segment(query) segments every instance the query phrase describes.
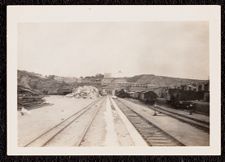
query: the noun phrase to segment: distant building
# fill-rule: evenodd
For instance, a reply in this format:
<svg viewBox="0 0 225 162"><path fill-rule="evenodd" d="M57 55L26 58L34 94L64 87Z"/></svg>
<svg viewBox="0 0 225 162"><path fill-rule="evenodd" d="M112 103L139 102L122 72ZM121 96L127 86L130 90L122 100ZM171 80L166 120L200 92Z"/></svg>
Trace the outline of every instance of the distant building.
<svg viewBox="0 0 225 162"><path fill-rule="evenodd" d="M116 78L112 80L112 83L115 84L127 84L127 83L126 79L122 78Z"/></svg>
<svg viewBox="0 0 225 162"><path fill-rule="evenodd" d="M104 78L111 78L111 73L104 73Z"/></svg>
<svg viewBox="0 0 225 162"><path fill-rule="evenodd" d="M190 85L186 85L184 90L193 91L197 91L197 86L192 84L188 84Z"/></svg>
<svg viewBox="0 0 225 162"><path fill-rule="evenodd" d="M82 79L81 78L77 78L77 83L82 83Z"/></svg>
<svg viewBox="0 0 225 162"><path fill-rule="evenodd" d="M113 82L113 78L106 78L104 77L101 82L102 85L105 86L103 85L107 85L111 84L112 80Z"/></svg>
<svg viewBox="0 0 225 162"><path fill-rule="evenodd" d="M156 86L155 84L146 84L147 88L157 87Z"/></svg>
<svg viewBox="0 0 225 162"><path fill-rule="evenodd" d="M78 81L78 79L74 77L66 77L54 76L54 79L61 82L69 83L73 83Z"/></svg>
<svg viewBox="0 0 225 162"><path fill-rule="evenodd" d="M195 91L199 92L200 91L209 92L209 81L206 81L204 82L192 84L184 84L173 88L178 89L190 91Z"/></svg>
<svg viewBox="0 0 225 162"><path fill-rule="evenodd" d="M197 91L204 91L208 92L209 90L209 82L205 82L205 83L198 84L197 87Z"/></svg>

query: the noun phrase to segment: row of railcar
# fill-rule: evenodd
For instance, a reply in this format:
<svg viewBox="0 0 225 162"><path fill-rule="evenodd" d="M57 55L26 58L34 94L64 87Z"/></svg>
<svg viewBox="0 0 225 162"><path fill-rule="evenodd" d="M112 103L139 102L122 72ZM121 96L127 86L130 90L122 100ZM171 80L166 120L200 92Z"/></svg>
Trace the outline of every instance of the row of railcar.
<svg viewBox="0 0 225 162"><path fill-rule="evenodd" d="M116 96L121 98L125 98L129 97L129 95L127 91L123 89L119 90L116 90L115 93Z"/></svg>
<svg viewBox="0 0 225 162"><path fill-rule="evenodd" d="M204 92L184 90L176 89L168 89L164 96L168 103L168 104L172 105L176 108L184 108L193 107L194 104L193 101L200 101L204 99Z"/></svg>
<svg viewBox="0 0 225 162"><path fill-rule="evenodd" d="M190 108L195 106L195 101L202 101L204 98L204 92L188 91L189 90L174 89L170 88L172 89L167 89L161 97L163 98L158 98L158 96L155 92L151 91L132 92L127 91L123 89L120 90L115 92L115 95L122 98L131 98L139 100L149 104L152 104L157 103L162 101L160 100L164 100L166 103L167 104L171 105L175 108L182 109L190 109Z"/></svg>
<svg viewBox="0 0 225 162"><path fill-rule="evenodd" d="M154 104L157 98L158 97L156 93L152 91L148 91L134 92L129 92L123 89L120 90L115 92L115 95L121 98L130 98L137 99L149 104Z"/></svg>
<svg viewBox="0 0 225 162"><path fill-rule="evenodd" d="M175 101L181 101L196 100L200 100L204 98L204 92L199 92L186 90L174 89L168 89L165 94L166 95L164 95L167 100L172 102Z"/></svg>

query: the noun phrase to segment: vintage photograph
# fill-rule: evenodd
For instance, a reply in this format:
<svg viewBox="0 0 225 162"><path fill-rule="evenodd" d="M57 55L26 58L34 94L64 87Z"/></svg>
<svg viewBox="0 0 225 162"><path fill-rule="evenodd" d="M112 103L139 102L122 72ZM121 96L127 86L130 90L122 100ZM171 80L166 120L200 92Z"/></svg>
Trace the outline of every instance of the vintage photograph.
<svg viewBox="0 0 225 162"><path fill-rule="evenodd" d="M82 22L80 23L19 23L18 28L18 62L17 81L18 90L18 146L27 147L80 146L183 146L209 146L209 118L210 114L209 81L209 29L208 22Z"/></svg>
<svg viewBox="0 0 225 162"><path fill-rule="evenodd" d="M23 7L23 13L21 7L11 7L8 14L8 75L8 103L8 146L10 154L25 155L46 155L123 154L137 155L190 154L214 154L218 153L220 130L219 86L220 78L220 60L218 32L218 21L215 16L218 8L209 7L182 9L183 13L179 15L180 8L162 7L157 10L150 7L129 8L123 9L119 7L92 7L88 6L63 8L64 7ZM15 15L19 16L14 20Z"/></svg>

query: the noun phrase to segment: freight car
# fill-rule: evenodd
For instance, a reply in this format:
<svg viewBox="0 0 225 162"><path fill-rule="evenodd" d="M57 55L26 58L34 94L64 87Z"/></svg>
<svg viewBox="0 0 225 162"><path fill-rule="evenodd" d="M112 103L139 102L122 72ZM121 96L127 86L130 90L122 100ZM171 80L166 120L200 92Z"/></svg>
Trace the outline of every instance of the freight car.
<svg viewBox="0 0 225 162"><path fill-rule="evenodd" d="M99 91L100 95L105 96L107 95L107 93L105 89L103 89Z"/></svg>
<svg viewBox="0 0 225 162"><path fill-rule="evenodd" d="M157 94L152 91L148 91L134 92L127 92L126 90L122 89L118 91L116 91L116 96L120 97L121 98L131 98L139 100L149 104L154 104L158 96L157 95Z"/></svg>
<svg viewBox="0 0 225 162"><path fill-rule="evenodd" d="M158 96L157 95L157 94L152 91L148 91L146 92L141 92L140 95L140 100L146 103L150 104L154 104Z"/></svg>
<svg viewBox="0 0 225 162"><path fill-rule="evenodd" d="M135 92L127 92L129 98L135 98Z"/></svg>
<svg viewBox="0 0 225 162"><path fill-rule="evenodd" d="M133 98L136 99L140 99L140 96L141 92L136 92L133 94Z"/></svg>
<svg viewBox="0 0 225 162"><path fill-rule="evenodd" d="M199 100L203 99L204 95L204 93L200 91L197 92L197 91L184 90L180 89L168 89L166 93L165 97L169 104L173 105L176 108L183 108L191 106L189 105L194 105L190 102L194 100Z"/></svg>
<svg viewBox="0 0 225 162"><path fill-rule="evenodd" d="M121 98L125 98L129 97L129 96L126 90L122 89L120 90L116 90L115 93L116 96Z"/></svg>

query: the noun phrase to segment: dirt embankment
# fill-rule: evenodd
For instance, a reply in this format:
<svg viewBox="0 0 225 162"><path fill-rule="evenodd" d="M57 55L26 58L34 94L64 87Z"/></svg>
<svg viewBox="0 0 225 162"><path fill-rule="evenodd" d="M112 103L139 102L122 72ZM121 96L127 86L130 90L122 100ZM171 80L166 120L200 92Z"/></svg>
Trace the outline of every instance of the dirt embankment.
<svg viewBox="0 0 225 162"><path fill-rule="evenodd" d="M32 90L38 91L41 93L49 95L56 95L56 94L60 95L64 95L72 92L72 88L74 87L74 83L73 82L67 83L65 81L57 80L55 76L51 76L45 77L39 74L34 73L25 71L22 71L18 70L17 81L18 79L18 86L22 86L28 88Z"/></svg>

